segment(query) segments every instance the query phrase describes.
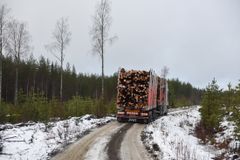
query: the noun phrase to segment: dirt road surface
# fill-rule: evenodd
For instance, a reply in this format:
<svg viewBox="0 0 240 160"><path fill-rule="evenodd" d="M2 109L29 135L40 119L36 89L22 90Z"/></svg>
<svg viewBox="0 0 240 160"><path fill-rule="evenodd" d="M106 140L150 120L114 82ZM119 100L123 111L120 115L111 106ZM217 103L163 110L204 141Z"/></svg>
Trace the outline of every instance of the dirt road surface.
<svg viewBox="0 0 240 160"><path fill-rule="evenodd" d="M151 157L146 150L141 140L141 138L140 136L145 126L144 124L138 124L136 123L132 125L132 126L127 132L122 142L120 151L121 159L126 160L150 160L151 158Z"/></svg>
<svg viewBox="0 0 240 160"><path fill-rule="evenodd" d="M75 143L69 146L62 152L53 157L52 160L97 160L127 160L125 159L132 160L147 160L151 159L141 141L140 136L143 129L144 129L145 124L124 123L112 122L108 124L99 128L95 129L87 135L85 136Z"/></svg>

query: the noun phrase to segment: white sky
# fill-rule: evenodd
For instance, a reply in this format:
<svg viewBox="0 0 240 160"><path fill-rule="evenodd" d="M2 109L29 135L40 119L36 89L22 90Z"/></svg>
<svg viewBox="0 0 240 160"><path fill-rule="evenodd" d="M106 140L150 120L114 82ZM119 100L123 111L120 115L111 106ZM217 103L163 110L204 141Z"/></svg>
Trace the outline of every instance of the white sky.
<svg viewBox="0 0 240 160"><path fill-rule="evenodd" d="M240 77L240 1L236 0L130 0L112 0L112 15L113 21L111 31L111 35L117 35L118 39L112 46L107 48L107 52L105 58L105 71L108 76L117 71L119 67L124 67L128 69L153 69L160 75L161 68L165 65L170 68L169 78L179 78L180 80L192 83L195 87L204 87L215 77L218 81L221 87L225 87L228 82L237 83ZM91 49L89 31L92 24L92 18L97 0L1 0L2 3L7 4L11 11L11 15L17 19L26 22L32 38L31 44L34 48L33 54L36 58L43 55L51 60L56 61L54 57L45 50L44 45L51 43L51 34L54 29L57 20L61 17L68 17L72 35L72 39L66 53L66 62L75 65L77 72L92 73L101 74L100 59L92 54Z"/></svg>

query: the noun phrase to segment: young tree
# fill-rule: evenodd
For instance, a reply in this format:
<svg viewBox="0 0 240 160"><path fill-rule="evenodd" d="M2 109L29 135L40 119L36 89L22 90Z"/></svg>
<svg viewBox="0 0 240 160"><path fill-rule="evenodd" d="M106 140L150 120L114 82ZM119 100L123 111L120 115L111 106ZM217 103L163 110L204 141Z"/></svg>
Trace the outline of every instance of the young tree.
<svg viewBox="0 0 240 160"><path fill-rule="evenodd" d="M92 27L90 31L90 35L92 40L92 47L93 53L95 53L99 55L101 59L102 71L102 78L101 76L102 86L101 90L102 92L102 99L104 99L104 57L106 45L108 42L112 43L115 38L116 40L116 36L112 37L109 37L109 31L111 24L112 19L110 13L111 9L109 0L99 0L101 1L97 4L95 14L93 18L93 23Z"/></svg>
<svg viewBox="0 0 240 160"><path fill-rule="evenodd" d="M30 36L28 31L27 30L26 25L25 23L21 23L16 20L12 20L8 25L8 40L6 46L6 48L9 54L11 54L14 58L16 64L15 73L15 89L14 100L14 104L17 105L18 101L18 82L19 64L22 56L28 52L30 48L29 46L29 42Z"/></svg>
<svg viewBox="0 0 240 160"><path fill-rule="evenodd" d="M227 86L228 88L224 93L223 100L224 100L227 113L232 112L233 107L235 106L234 102L234 98L235 90L236 89L232 88L232 86L230 82Z"/></svg>
<svg viewBox="0 0 240 160"><path fill-rule="evenodd" d="M1 5L0 3L0 102L1 104L2 90L2 65L3 53L3 49L6 43L6 31L8 19L8 14L10 10L5 6L7 5Z"/></svg>
<svg viewBox="0 0 240 160"><path fill-rule="evenodd" d="M53 33L52 32L53 38L54 41L51 44L46 46L47 49L59 60L61 65L61 69L60 74L61 74L60 79L60 99L62 102L63 98L63 68L64 56L64 51L65 51L67 46L69 45L71 37L71 32L69 31L69 27L68 20L69 19L61 17L58 21L57 21L55 29ZM55 53L59 53L61 55L56 55Z"/></svg>
<svg viewBox="0 0 240 160"><path fill-rule="evenodd" d="M221 119L221 105L220 96L221 90L220 90L216 80L214 78L213 81L208 86L203 96L201 112L202 120L202 122L205 128L211 133L213 133L215 129L216 129L219 127L219 123Z"/></svg>
<svg viewBox="0 0 240 160"><path fill-rule="evenodd" d="M233 108L233 112L234 120L235 121L237 126L235 130L237 136L240 140L240 80L238 84L235 89L236 91L234 99L235 98L234 102L235 100L234 104L235 103Z"/></svg>

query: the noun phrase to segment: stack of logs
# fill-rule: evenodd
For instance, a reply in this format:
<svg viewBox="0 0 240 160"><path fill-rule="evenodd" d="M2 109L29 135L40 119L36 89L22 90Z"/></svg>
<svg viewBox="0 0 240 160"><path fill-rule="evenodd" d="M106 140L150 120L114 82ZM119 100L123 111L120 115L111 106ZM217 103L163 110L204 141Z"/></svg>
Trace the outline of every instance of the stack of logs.
<svg viewBox="0 0 240 160"><path fill-rule="evenodd" d="M117 88L118 92L117 103L118 106L130 108L141 108L148 105L148 92L150 77L150 72L133 70L127 71L126 71L123 69L121 69L119 75L118 85Z"/></svg>

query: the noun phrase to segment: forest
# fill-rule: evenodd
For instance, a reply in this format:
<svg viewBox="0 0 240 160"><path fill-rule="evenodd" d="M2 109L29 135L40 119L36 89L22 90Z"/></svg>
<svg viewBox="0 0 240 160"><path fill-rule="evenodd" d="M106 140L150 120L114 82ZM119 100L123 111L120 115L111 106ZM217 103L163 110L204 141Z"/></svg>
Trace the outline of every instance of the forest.
<svg viewBox="0 0 240 160"><path fill-rule="evenodd" d="M216 79L213 79L211 83L210 82L204 91L204 92L201 103L202 107L201 110L202 120L200 124L203 129L204 127L204 133L198 133L207 136L202 139L208 138L212 139L211 138L212 135L220 130L220 122L225 118L231 121L235 121L237 128L236 127L237 133L239 133L240 129L240 115L239 111L240 97L240 83L236 86L234 87L229 83L226 90L221 89L217 83ZM238 134L239 139L240 135Z"/></svg>
<svg viewBox="0 0 240 160"><path fill-rule="evenodd" d="M92 42L92 50L101 58L101 75L85 73L79 73L74 66L64 61L65 52L70 43L72 34L70 30L68 19L63 17L58 20L52 33L52 42L45 45L46 53L50 53L54 56L56 61L52 61L42 56L37 59L33 55L32 45L30 47L31 36L27 27L27 23L15 19L11 14L11 9L4 5L0 5L0 123L13 122L11 123L30 121L48 121L53 118L66 118L74 116L80 116L84 114L93 114L99 117L109 114L114 114L116 107L115 101L116 97L117 76L118 71L109 76L104 75L104 68L105 42L117 40L117 36L109 37L109 29L111 25L110 6L106 5L104 10L96 10L95 16L91 30L90 35ZM177 79L169 79L169 103L171 107L176 107L197 104L201 103L200 102L203 91L194 87L189 83L182 82Z"/></svg>
<svg viewBox="0 0 240 160"><path fill-rule="evenodd" d="M68 63L63 71L63 101L60 100L60 74L61 66L54 62L51 61L42 56L38 59L36 59L32 56L25 60L21 60L17 67L19 67L18 104L14 105L15 73L15 68L17 64L12 56L3 56L3 76L2 101L0 109L0 121L3 122L8 121L12 122L27 121L31 120L36 121L46 121L55 117L66 118L70 116L80 116L87 113L94 114L98 116L102 116L108 114L115 113L116 86L117 84L117 72L110 76L105 76L105 87L104 102L101 101L101 75L77 73L75 66ZM169 101L171 107L176 107L196 104L200 103L202 92L202 90L195 88L189 83L180 82L177 78L168 80L169 86Z"/></svg>
<svg viewBox="0 0 240 160"><path fill-rule="evenodd" d="M202 98L200 111L201 115L201 120L197 126L195 134L196 132L197 137L201 139L204 143L216 144L215 139L216 134L226 129L221 127L221 123L228 121L234 124L234 136L238 138L236 139L239 140L240 138L240 111L239 113L240 105L239 107L240 101L240 83L238 83L238 85L234 87L233 87L230 82L227 87L228 88L224 90L220 88L216 80L217 79L213 79L211 83L209 83L205 90L203 95ZM229 141L225 141L221 144L217 144L219 148L228 148L229 145L230 147L230 139ZM238 152L239 154L240 148L240 144L237 145L233 147L236 149L232 151L234 152Z"/></svg>

